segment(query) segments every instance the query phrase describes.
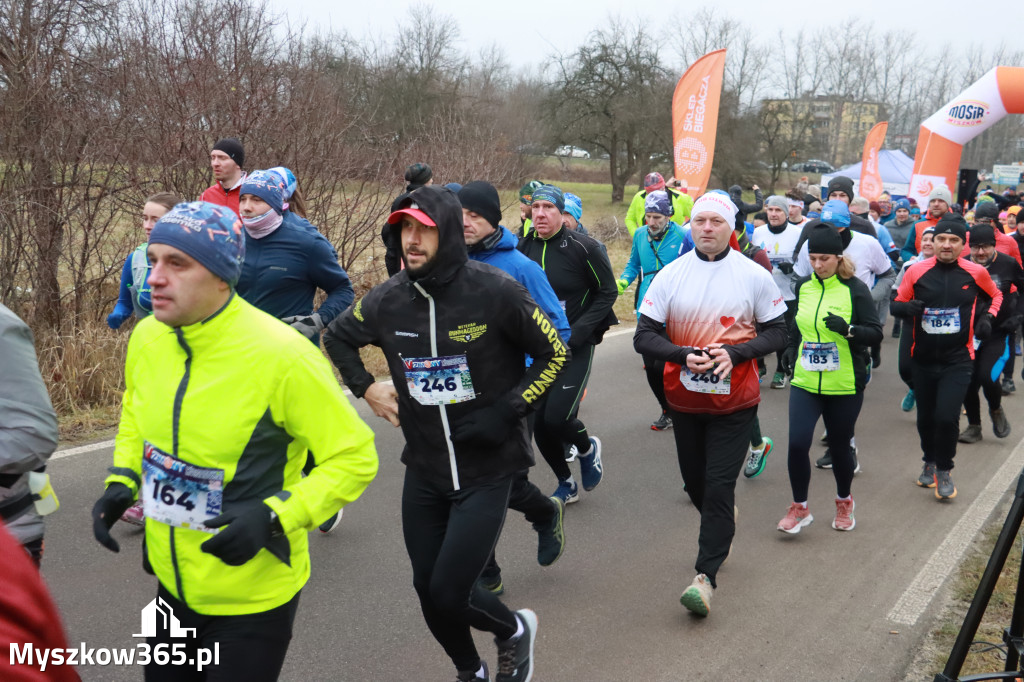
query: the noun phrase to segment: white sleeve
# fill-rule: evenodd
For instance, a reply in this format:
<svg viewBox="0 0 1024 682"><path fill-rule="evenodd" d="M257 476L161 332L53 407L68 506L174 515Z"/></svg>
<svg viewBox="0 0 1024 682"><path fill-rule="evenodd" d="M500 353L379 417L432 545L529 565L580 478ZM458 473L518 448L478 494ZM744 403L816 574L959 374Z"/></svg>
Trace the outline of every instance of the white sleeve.
<svg viewBox="0 0 1024 682"><path fill-rule="evenodd" d="M765 323L775 319L785 313L787 309L783 296L773 278L764 270L765 277L759 277L760 286L755 300L754 313L755 320L759 323Z"/></svg>
<svg viewBox="0 0 1024 682"><path fill-rule="evenodd" d="M871 246L869 247L872 273L877 276L883 274L892 268L892 261L886 254L878 240L868 240Z"/></svg>
<svg viewBox="0 0 1024 682"><path fill-rule="evenodd" d="M794 272L800 277L808 277L812 274L812 269L810 264L808 252L808 244L806 240L801 247L799 255L794 266Z"/></svg>
<svg viewBox="0 0 1024 682"><path fill-rule="evenodd" d="M661 272L661 276L655 277L651 284L646 291L638 307L638 312L660 323L664 323L667 318L667 311L671 294L671 287L667 285L672 273L667 277L665 272Z"/></svg>

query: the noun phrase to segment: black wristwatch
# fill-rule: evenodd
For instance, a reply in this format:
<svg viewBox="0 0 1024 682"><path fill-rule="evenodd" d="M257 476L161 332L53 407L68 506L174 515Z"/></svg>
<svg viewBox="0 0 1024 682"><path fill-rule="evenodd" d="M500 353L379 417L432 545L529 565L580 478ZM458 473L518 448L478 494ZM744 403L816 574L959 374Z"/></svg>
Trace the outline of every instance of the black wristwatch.
<svg viewBox="0 0 1024 682"><path fill-rule="evenodd" d="M275 511L271 510L270 513L270 517L271 537L280 537L285 535L280 519Z"/></svg>

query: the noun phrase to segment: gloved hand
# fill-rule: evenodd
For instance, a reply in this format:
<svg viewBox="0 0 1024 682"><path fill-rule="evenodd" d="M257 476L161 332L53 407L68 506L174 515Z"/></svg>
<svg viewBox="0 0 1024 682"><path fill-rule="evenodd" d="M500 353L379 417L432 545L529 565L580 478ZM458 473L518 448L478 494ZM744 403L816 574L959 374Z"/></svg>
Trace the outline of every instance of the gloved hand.
<svg viewBox="0 0 1024 682"><path fill-rule="evenodd" d="M115 312L107 316L106 322L111 329L116 330L123 324L127 317L119 314Z"/></svg>
<svg viewBox="0 0 1024 682"><path fill-rule="evenodd" d="M619 279L616 281L618 292L620 295L628 288L629 284L628 280L623 279Z"/></svg>
<svg viewBox="0 0 1024 682"><path fill-rule="evenodd" d="M849 331L850 326L849 323L839 316L834 313L829 313L826 317L822 318L827 329L833 332L845 337Z"/></svg>
<svg viewBox="0 0 1024 682"><path fill-rule="evenodd" d="M281 321L286 323L300 331L307 339L312 339L323 330L325 326L318 312L307 316L299 315L282 318Z"/></svg>
<svg viewBox="0 0 1024 682"><path fill-rule="evenodd" d="M271 508L261 503L246 511L223 513L205 522L206 526L210 528L228 527L200 545L201 550L219 558L226 564L233 566L240 566L252 559L262 548L266 547L272 538Z"/></svg>
<svg viewBox="0 0 1024 682"><path fill-rule="evenodd" d="M134 496L129 487L121 483L111 483L105 490L103 495L94 505L92 512L94 535L97 541L111 551L119 553L119 543L110 536L110 528L120 519L123 514L134 503Z"/></svg>
<svg viewBox="0 0 1024 682"><path fill-rule="evenodd" d="M452 443L461 443L492 447L505 443L513 427L519 421L519 416L511 404L504 400L499 400L491 405L475 410L452 425L451 439Z"/></svg>
<svg viewBox="0 0 1024 682"><path fill-rule="evenodd" d="M902 303L902 306L907 315L913 317L919 317L923 315L925 307L925 305L923 301L916 299Z"/></svg>
<svg viewBox="0 0 1024 682"><path fill-rule="evenodd" d="M787 346L783 351L781 358L781 364L783 371L786 375L792 376L795 366L797 354L797 347Z"/></svg>
<svg viewBox="0 0 1024 682"><path fill-rule="evenodd" d="M992 335L993 328L991 315L987 313L981 315L975 324L974 333L977 338L982 341L988 340Z"/></svg>
<svg viewBox="0 0 1024 682"><path fill-rule="evenodd" d="M787 262L782 262L776 266L783 274L788 275L792 274L794 268L793 263Z"/></svg>
<svg viewBox="0 0 1024 682"><path fill-rule="evenodd" d="M1020 327L1021 323L1024 322L1024 314L1016 313L1011 315L999 325L999 330L1010 334Z"/></svg>

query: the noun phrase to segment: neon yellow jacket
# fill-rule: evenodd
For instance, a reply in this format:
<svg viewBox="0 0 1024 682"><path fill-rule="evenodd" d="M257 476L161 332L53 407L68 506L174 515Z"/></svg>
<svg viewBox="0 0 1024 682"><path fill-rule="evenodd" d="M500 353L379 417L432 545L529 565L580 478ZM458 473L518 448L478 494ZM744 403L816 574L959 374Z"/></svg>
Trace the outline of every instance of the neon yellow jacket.
<svg viewBox="0 0 1024 682"><path fill-rule="evenodd" d="M243 566L229 566L199 547L213 535L148 519L145 527L147 560L163 586L192 609L204 615L239 615L267 611L288 602L305 584L311 572L306 532L358 497L374 477L378 466L373 433L347 400L322 353L301 334L234 295L226 306L206 322L174 329L149 316L135 327L128 346L121 420L114 450L114 465L105 483L120 482L142 496L152 493L141 478L144 441L192 465L224 469L223 508L225 512L264 502L276 512L286 535L271 542L278 556L265 548ZM308 449L315 454L316 466L308 477L301 476Z"/></svg>
<svg viewBox="0 0 1024 682"><path fill-rule="evenodd" d="M637 228L645 224L645 201L647 192L641 189L633 198L628 209L624 221L630 236L633 236ZM694 199L687 194L679 192L673 189L665 188L672 200L673 212L672 221L682 226L689 220Z"/></svg>

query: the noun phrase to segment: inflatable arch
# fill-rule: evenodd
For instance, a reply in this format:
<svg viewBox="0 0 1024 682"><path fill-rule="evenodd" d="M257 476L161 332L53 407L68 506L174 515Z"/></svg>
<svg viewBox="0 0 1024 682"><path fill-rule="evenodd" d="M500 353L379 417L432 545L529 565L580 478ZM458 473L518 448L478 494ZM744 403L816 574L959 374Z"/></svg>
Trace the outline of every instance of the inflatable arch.
<svg viewBox="0 0 1024 682"><path fill-rule="evenodd" d="M945 184L955 193L963 145L1009 114L1024 114L1024 67L999 66L990 71L921 124L909 193L925 211L929 194L936 185Z"/></svg>

